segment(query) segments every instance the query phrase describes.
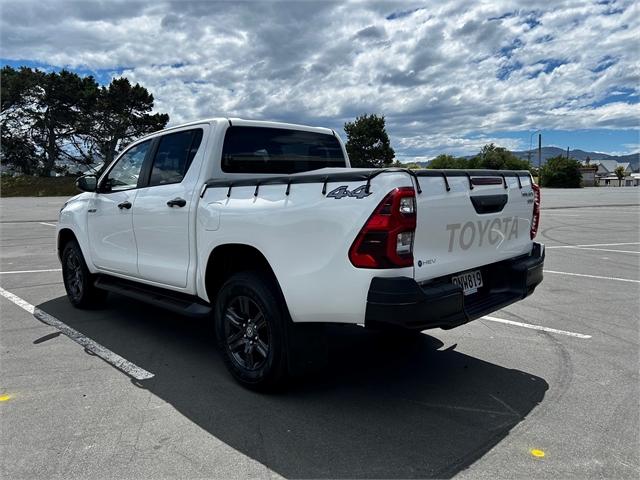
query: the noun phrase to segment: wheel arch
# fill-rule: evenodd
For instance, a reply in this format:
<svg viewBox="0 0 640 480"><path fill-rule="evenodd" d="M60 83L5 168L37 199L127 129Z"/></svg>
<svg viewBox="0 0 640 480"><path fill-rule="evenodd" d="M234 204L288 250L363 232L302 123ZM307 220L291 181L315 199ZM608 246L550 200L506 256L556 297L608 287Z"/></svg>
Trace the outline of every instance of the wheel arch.
<svg viewBox="0 0 640 480"><path fill-rule="evenodd" d="M205 288L208 299L213 304L220 289L226 280L233 274L244 271L259 271L265 273L272 278L277 288L277 292L287 313L288 311L285 298L282 289L275 273L269 262L262 252L255 247L247 244L231 243L216 246L209 255L205 273Z"/></svg>
<svg viewBox="0 0 640 480"><path fill-rule="evenodd" d="M69 228L63 228L58 232L57 241L57 246L58 258L62 260L62 254L64 247L69 241L74 240L79 243L77 237L73 231Z"/></svg>

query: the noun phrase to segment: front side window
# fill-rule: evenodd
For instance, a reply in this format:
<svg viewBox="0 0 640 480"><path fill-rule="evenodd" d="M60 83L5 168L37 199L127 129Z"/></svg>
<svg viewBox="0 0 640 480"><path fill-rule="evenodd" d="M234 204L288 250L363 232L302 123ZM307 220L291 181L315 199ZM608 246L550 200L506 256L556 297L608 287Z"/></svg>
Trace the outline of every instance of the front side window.
<svg viewBox="0 0 640 480"><path fill-rule="evenodd" d="M298 130L258 127L232 126L227 129L224 141L222 155L222 171L233 173L271 173L288 174L309 171L327 167L346 167L346 162L339 141L332 135Z"/></svg>
<svg viewBox="0 0 640 480"><path fill-rule="evenodd" d="M202 139L203 129L193 129L195 130L182 131L165 135L161 137L153 162L149 186L153 186L177 183L182 181L197 151Z"/></svg>
<svg viewBox="0 0 640 480"><path fill-rule="evenodd" d="M131 148L122 155L106 177L104 184L106 191L121 191L136 188L144 160L151 143L150 140L141 143Z"/></svg>

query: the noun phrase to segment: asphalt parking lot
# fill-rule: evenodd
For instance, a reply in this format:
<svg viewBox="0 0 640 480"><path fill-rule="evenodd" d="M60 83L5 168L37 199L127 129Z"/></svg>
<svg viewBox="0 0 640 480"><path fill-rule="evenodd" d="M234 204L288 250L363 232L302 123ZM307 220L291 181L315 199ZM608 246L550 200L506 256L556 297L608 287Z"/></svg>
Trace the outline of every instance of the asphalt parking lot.
<svg viewBox="0 0 640 480"><path fill-rule="evenodd" d="M532 297L482 319L450 331L430 330L418 342L404 345L356 327L337 328L331 335L330 365L324 371L294 384L288 391L267 396L245 390L233 382L211 342L207 325L113 295L107 308L88 311L73 310L65 297L55 250L55 220L64 198L2 198L0 277L2 287L0 333L0 477L5 478L262 478L266 477L459 478L638 478L640 474L639 410L640 190L632 188L596 188L577 190L543 190L542 224L538 239L547 245L545 280ZM95 344L124 361L118 368L95 354ZM78 343L79 337L96 343Z"/></svg>

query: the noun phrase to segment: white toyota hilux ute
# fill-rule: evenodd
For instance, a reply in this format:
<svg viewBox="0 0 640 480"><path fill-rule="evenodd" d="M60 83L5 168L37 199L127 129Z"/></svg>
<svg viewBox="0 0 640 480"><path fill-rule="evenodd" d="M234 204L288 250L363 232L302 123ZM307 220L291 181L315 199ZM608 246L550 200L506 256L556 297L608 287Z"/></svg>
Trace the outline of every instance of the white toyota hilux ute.
<svg viewBox="0 0 640 480"><path fill-rule="evenodd" d="M82 176L76 184L83 193L67 201L61 211L57 231L57 246L68 298L75 307L89 307L105 299L107 291L127 295L180 314L210 318L226 364L235 378L246 386L262 387L279 383L298 367L304 354L314 350L320 326L333 322L417 332L430 328L453 328L529 296L543 279L544 246L534 242L540 216L540 192L528 171L367 169L350 168L347 153L339 137L330 129L269 122L219 118L184 125L153 133L129 145L100 176Z"/></svg>

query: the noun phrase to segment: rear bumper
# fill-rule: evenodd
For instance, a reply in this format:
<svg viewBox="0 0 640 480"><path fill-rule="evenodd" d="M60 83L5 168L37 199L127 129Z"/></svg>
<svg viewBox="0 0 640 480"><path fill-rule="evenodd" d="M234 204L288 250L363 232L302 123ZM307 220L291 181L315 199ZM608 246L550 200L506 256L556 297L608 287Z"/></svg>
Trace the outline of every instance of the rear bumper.
<svg viewBox="0 0 640 480"><path fill-rule="evenodd" d="M411 329L452 328L488 314L524 298L531 294L542 280L545 254L543 245L535 242L529 255L480 267L485 285L476 293L468 296L463 295L462 288L451 283L451 276L442 277L421 285L409 277L373 278L368 292L365 325L371 327L389 325Z"/></svg>

